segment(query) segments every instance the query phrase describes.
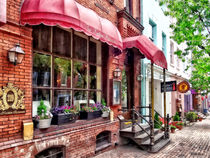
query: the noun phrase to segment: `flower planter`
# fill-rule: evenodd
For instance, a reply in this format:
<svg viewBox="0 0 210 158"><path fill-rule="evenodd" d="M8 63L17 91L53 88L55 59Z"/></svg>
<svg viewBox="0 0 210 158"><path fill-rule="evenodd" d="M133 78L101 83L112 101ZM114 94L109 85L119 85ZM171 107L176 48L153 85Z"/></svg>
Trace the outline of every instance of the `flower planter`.
<svg viewBox="0 0 210 158"><path fill-rule="evenodd" d="M50 127L52 118L48 118L50 119L45 119L39 120L38 127L39 129L43 129L48 128Z"/></svg>
<svg viewBox="0 0 210 158"><path fill-rule="evenodd" d="M72 113L66 113L68 114L62 113L58 113L60 114L53 114L52 124L54 125L58 125L68 123L74 123L76 121L77 117L77 115Z"/></svg>
<svg viewBox="0 0 210 158"><path fill-rule="evenodd" d="M200 123L202 120L202 118L199 118Z"/></svg>
<svg viewBox="0 0 210 158"><path fill-rule="evenodd" d="M100 117L101 117L102 113L101 111L85 112L87 111L80 111L80 119L88 119L86 120L94 119Z"/></svg>
<svg viewBox="0 0 210 158"><path fill-rule="evenodd" d="M176 127L180 130L182 130L183 126L181 125L176 125Z"/></svg>
<svg viewBox="0 0 210 158"><path fill-rule="evenodd" d="M171 130L171 133L175 133L175 129L173 127Z"/></svg>
<svg viewBox="0 0 210 158"><path fill-rule="evenodd" d="M106 111L102 113L102 117L105 118L107 118L109 116L109 112Z"/></svg>

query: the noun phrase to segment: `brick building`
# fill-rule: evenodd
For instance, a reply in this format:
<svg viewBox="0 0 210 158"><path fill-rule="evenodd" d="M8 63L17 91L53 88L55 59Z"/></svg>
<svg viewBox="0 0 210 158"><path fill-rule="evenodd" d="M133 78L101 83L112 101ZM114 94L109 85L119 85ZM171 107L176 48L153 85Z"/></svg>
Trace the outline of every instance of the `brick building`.
<svg viewBox="0 0 210 158"><path fill-rule="evenodd" d="M140 35L143 29L140 23L140 2L136 0L130 1L117 0L113 1L109 0L94 0L90 1L84 0L71 0L51 1L41 0L37 1L27 0L1 0L0 5L0 83L1 90L0 95L0 157L5 158L24 157L38 157L55 154L59 157L89 157L99 152L111 149L119 142L119 122L117 118L123 103L123 108L128 109L134 105L136 106L140 105L140 88L140 83L136 78L140 73L141 67L140 59L144 56L137 49L133 48L122 51L122 42L121 38L132 36ZM60 102L59 98L64 97L69 98L65 101L69 104L75 104L75 100L86 100L86 104L92 100L99 103L103 97L114 112L114 120L99 118L92 120L78 120L74 123L62 125L52 125L47 130L34 129L33 139L29 140L23 140L23 122L32 122L36 108L37 103L42 99L52 107L59 106ZM3 90L10 88L8 83L24 92L24 97L23 101L25 112L18 112L13 110L5 112ZM110 34L113 30L104 33L104 38L99 38L91 27L95 25L91 23L92 18L99 18L108 23L113 29L118 28L120 33L116 32L118 39L112 39ZM77 25L77 21L68 21L67 13L72 10L64 7L73 4L82 12L88 10L90 14L83 14L83 18L90 19L84 24L85 30L82 26ZM16 65L8 61L8 51L12 49L18 42L25 53L22 63ZM76 79L75 70L76 65L80 67L85 66L85 73L81 74L85 78ZM117 67L126 75L125 82L122 79L123 74L118 78L114 78L113 73ZM121 100L121 87L126 86L126 99ZM96 141L106 135L105 144L102 146ZM62 81L62 79L57 72L57 68L61 74L67 74L67 79ZM61 67L67 63L70 65L65 72ZM54 11L58 8L62 8L60 14ZM11 100L8 108L14 104ZM129 113L124 113L124 116L129 117ZM48 10L44 13L40 11ZM51 20L55 17L54 21Z"/></svg>

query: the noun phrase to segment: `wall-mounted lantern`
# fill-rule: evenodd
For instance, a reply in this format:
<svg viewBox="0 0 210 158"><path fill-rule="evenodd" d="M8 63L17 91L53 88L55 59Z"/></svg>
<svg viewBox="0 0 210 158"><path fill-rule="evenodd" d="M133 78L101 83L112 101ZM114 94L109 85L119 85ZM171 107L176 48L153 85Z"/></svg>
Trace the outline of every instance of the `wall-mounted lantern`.
<svg viewBox="0 0 210 158"><path fill-rule="evenodd" d="M21 64L24 57L25 53L20 46L19 42L18 44L16 44L13 48L8 51L8 55L9 61L15 65L20 64Z"/></svg>
<svg viewBox="0 0 210 158"><path fill-rule="evenodd" d="M121 75L121 71L118 66L113 72L114 78L119 78Z"/></svg>
<svg viewBox="0 0 210 158"><path fill-rule="evenodd" d="M137 76L137 81L142 81L143 77L143 75L141 74Z"/></svg>

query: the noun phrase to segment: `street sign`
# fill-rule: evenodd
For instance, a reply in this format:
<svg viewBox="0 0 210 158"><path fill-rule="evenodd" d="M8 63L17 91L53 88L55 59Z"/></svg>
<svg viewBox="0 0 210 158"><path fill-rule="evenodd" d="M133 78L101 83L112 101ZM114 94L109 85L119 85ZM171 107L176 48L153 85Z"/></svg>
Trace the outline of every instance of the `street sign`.
<svg viewBox="0 0 210 158"><path fill-rule="evenodd" d="M170 81L165 83L166 85L166 92L176 91L177 90L176 81ZM164 82L161 82L161 93L164 92Z"/></svg>
<svg viewBox="0 0 210 158"><path fill-rule="evenodd" d="M190 88L190 86L188 82L187 81L183 81L179 83L178 86L178 91L181 93L186 93Z"/></svg>

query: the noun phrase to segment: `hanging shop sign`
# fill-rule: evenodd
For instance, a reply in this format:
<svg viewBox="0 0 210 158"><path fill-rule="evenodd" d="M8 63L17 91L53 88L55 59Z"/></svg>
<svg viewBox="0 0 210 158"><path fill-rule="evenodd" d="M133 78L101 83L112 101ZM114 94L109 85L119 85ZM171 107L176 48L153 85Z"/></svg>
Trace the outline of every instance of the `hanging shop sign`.
<svg viewBox="0 0 210 158"><path fill-rule="evenodd" d="M7 8L6 4L6 0L0 0L0 26L6 23L6 6Z"/></svg>
<svg viewBox="0 0 210 158"><path fill-rule="evenodd" d="M190 88L190 86L188 82L187 81L183 81L179 83L178 86L178 92L182 93L186 93Z"/></svg>
<svg viewBox="0 0 210 158"><path fill-rule="evenodd" d="M166 86L166 92L176 91L177 90L176 81L168 81L170 82L165 82ZM164 82L161 82L161 93L164 92Z"/></svg>
<svg viewBox="0 0 210 158"><path fill-rule="evenodd" d="M24 95L24 94L21 90L16 87L14 87L12 83L8 83L7 87L0 88L0 115L10 114L14 114L25 113L25 107L23 103Z"/></svg>

